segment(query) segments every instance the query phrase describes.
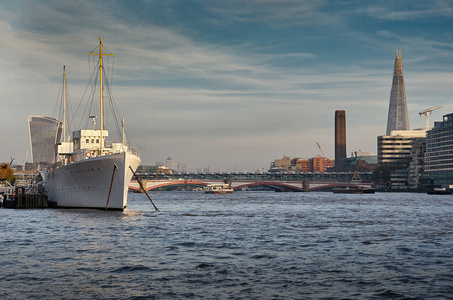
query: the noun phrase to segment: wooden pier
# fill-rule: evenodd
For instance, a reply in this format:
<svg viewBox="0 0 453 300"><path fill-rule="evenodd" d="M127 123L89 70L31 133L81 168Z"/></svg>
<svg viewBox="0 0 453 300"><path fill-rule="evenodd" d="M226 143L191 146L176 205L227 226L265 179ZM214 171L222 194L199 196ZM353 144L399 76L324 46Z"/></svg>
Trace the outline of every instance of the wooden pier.
<svg viewBox="0 0 453 300"><path fill-rule="evenodd" d="M16 188L14 196L10 199L5 199L3 202L3 208L30 209L41 209L48 208L49 204L48 202L47 195L39 193L24 193L24 188Z"/></svg>

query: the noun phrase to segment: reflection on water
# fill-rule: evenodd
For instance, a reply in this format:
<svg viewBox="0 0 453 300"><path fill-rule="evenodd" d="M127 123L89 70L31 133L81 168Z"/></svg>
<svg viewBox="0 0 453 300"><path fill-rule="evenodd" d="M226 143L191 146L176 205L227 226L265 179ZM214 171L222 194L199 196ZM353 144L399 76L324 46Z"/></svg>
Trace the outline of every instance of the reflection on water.
<svg viewBox="0 0 453 300"><path fill-rule="evenodd" d="M449 298L453 293L453 260L451 256L453 245L453 199L448 196L417 194L402 194L346 195L326 193L274 193L240 192L229 195L207 195L196 192L164 192L151 195L161 211L157 213L144 195L130 194L127 210L123 213L92 210L14 210L0 209L2 228L0 235L0 299L40 298L73 299L171 299L178 298L291 299L315 298L338 299L390 298L401 299L432 299Z"/></svg>

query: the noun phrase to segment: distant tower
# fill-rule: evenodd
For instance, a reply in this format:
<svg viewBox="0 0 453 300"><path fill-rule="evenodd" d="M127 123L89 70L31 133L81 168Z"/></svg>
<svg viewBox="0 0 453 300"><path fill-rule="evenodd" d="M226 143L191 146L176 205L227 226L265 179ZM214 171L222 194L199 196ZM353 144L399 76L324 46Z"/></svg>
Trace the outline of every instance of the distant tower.
<svg viewBox="0 0 453 300"><path fill-rule="evenodd" d="M166 161L165 166L169 168L170 170L174 170L175 169L174 167L174 163L172 159L170 158L172 157L168 157Z"/></svg>
<svg viewBox="0 0 453 300"><path fill-rule="evenodd" d="M396 53L394 66L393 79L390 97L387 128L386 135L389 136L392 130L409 130L409 122L408 117L404 78L403 71L401 51L400 51L398 56L398 49Z"/></svg>
<svg viewBox="0 0 453 300"><path fill-rule="evenodd" d="M33 115L28 117L29 127L30 143L33 163L46 163L51 164L55 162L55 144L60 142L62 127L62 122L56 119L44 116Z"/></svg>
<svg viewBox="0 0 453 300"><path fill-rule="evenodd" d="M177 170L180 173L186 173L186 164L184 163L178 163Z"/></svg>
<svg viewBox="0 0 453 300"><path fill-rule="evenodd" d="M346 132L345 111L343 110L336 110L335 113L335 168L336 172L340 172L344 171L344 161L346 158Z"/></svg>

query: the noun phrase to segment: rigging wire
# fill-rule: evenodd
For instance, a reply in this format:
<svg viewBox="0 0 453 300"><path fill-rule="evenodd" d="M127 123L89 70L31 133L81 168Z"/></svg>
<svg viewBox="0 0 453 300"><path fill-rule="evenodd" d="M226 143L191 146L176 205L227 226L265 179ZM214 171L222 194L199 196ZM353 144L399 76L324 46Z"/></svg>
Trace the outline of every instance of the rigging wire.
<svg viewBox="0 0 453 300"><path fill-rule="evenodd" d="M56 112L61 110L61 91L63 90L63 78L60 84L60 87L58 91L57 98L55 104L54 111L52 115L52 117L57 118ZM60 104L60 107L57 106ZM59 107L60 109L58 109ZM58 117L59 119L59 116Z"/></svg>
<svg viewBox="0 0 453 300"><path fill-rule="evenodd" d="M69 110L72 116L67 123L67 128L70 134L70 128L75 127L76 119L77 115L87 116L88 115L98 115L99 112L98 101L96 101L100 96L96 94L99 87L99 65L100 61L98 56L88 55L89 75L89 80L81 99L74 110L69 97L69 88L66 89L68 103L67 110L67 116ZM104 95L105 101L105 109L104 125L111 124L116 128L117 135L122 139L122 134L121 119L119 115L119 111L110 87L113 76L114 62L114 56L106 56L104 59L105 62L103 70L105 91ZM83 117L79 119L79 124L78 128L91 128L90 119ZM62 105L62 101L58 101L55 105L54 114L55 116L58 107L61 115L59 117L61 120L63 111ZM65 83L62 81L57 99L62 99L63 84ZM128 144L128 139L125 133L125 143ZM98 45L91 53L94 53L99 47ZM111 52L104 48L106 54ZM108 72L111 76L106 76ZM99 129L100 124L96 125Z"/></svg>
<svg viewBox="0 0 453 300"><path fill-rule="evenodd" d="M66 75L65 89L66 107L66 121L64 125L65 127L67 137L68 139L71 132L71 127L69 126L68 117L69 114L68 113L70 106L71 103L69 95L70 95L69 90L69 86L67 83L67 77ZM64 108L63 106L61 109L62 115L63 120L64 118L64 113L65 115ZM65 141L62 142L66 142L66 139Z"/></svg>
<svg viewBox="0 0 453 300"><path fill-rule="evenodd" d="M72 100L71 102L69 94L70 96L68 85L67 86L66 90L67 92L67 115L71 115L70 116L69 120L72 120L69 122L67 121L68 137L68 139L70 139L70 135L72 132L72 122L71 122L75 117L72 105Z"/></svg>
<svg viewBox="0 0 453 300"><path fill-rule="evenodd" d="M110 88L108 80L106 78L106 84L109 98L110 102L110 105L113 116L114 122L116 126L118 136L120 136L121 138L122 132L121 128L119 125L119 120L120 118L118 114L118 109L112 93Z"/></svg>
<svg viewBox="0 0 453 300"><path fill-rule="evenodd" d="M92 72L90 73L89 74L89 80L82 97L74 114L76 116L81 106L84 101L83 100L87 98L92 98L89 96L93 94L93 88L91 82L96 82L96 80L92 77L96 75L96 69L94 68L92 69L91 67L88 69ZM86 104L82 115L86 115L87 107L89 106L89 102ZM81 127L83 120L83 118L81 118L79 124L78 128L83 128ZM88 96L86 96L88 91L91 86L91 91L89 92ZM92 66L91 65L88 55L88 60L89 66ZM75 119L74 117L74 121L75 123ZM87 120L86 125L88 122Z"/></svg>
<svg viewBox="0 0 453 300"><path fill-rule="evenodd" d="M52 117L62 122L64 118L64 114L63 99L65 95L63 95L64 91L65 81L64 83L65 78L63 76L62 78L59 90L58 89L57 99L55 103L54 111ZM69 94L69 90L67 86L66 87L66 99L67 103L70 103ZM70 133L69 128L70 128L67 123L63 124ZM60 139L61 141L61 136Z"/></svg>

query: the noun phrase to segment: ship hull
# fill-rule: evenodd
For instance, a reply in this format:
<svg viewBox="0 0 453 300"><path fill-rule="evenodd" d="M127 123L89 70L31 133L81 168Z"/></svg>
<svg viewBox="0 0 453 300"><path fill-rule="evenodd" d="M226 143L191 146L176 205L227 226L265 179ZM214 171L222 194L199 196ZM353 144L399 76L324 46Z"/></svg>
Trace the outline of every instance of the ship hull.
<svg viewBox="0 0 453 300"><path fill-rule="evenodd" d="M227 190L229 191L205 191L205 194L231 194L234 192L231 190Z"/></svg>
<svg viewBox="0 0 453 300"><path fill-rule="evenodd" d="M135 171L140 163L140 158L133 154L127 152L119 153L86 159L63 166L50 171L43 174L44 186L50 203L57 207L66 208L83 208L106 209L107 206L109 210L124 210L127 205L127 197L128 189L133 173L129 166Z"/></svg>

